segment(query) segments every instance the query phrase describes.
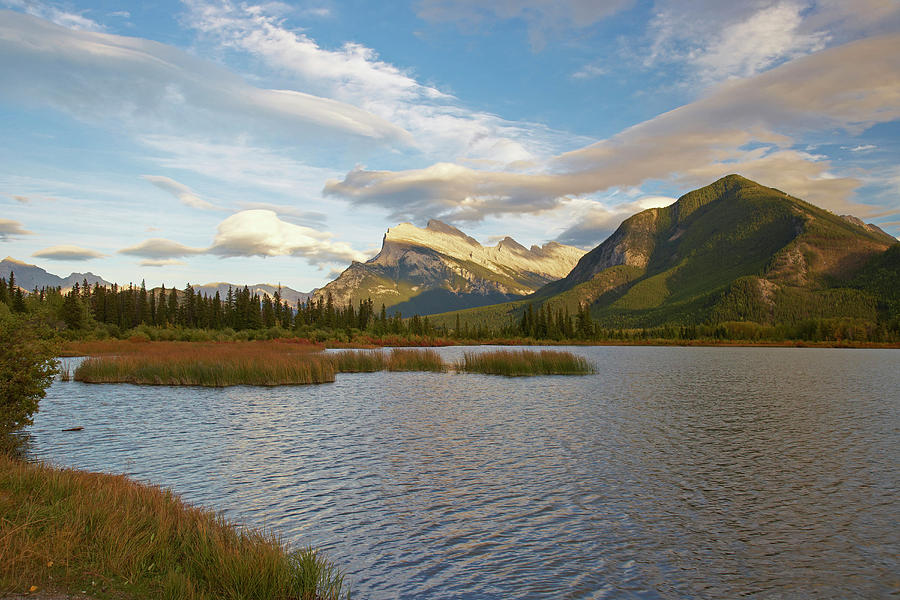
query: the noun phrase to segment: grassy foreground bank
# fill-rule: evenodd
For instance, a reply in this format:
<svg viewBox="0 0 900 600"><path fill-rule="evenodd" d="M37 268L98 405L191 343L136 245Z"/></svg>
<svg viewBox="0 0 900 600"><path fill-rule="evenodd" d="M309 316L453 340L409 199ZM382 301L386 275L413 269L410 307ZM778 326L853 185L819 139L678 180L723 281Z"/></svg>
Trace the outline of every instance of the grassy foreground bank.
<svg viewBox="0 0 900 600"><path fill-rule="evenodd" d="M84 472L29 463L0 454L0 595L38 591L73 593L85 591L94 598L155 598L193 600L233 599L284 600L329 600L344 597L343 578L336 568L313 549L291 554L272 534L236 528L209 511L187 505L167 491L137 483L125 477Z"/></svg>

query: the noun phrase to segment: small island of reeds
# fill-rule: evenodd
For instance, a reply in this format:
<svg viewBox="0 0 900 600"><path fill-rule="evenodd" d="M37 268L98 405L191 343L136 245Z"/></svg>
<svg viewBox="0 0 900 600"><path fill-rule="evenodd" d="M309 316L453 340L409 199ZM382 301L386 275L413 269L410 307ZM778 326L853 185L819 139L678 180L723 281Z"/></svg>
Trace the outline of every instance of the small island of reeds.
<svg viewBox="0 0 900 600"><path fill-rule="evenodd" d="M274 598L304 600L334 600L345 596L343 577L332 564L313 549L290 552L276 537L267 533L234 526L212 512L187 505L167 490L137 483L123 476L84 472L19 461L0 452L0 596L50 592L66 594L86 590L95 598L240 599Z"/></svg>
<svg viewBox="0 0 900 600"><path fill-rule="evenodd" d="M456 363L455 368L459 373L476 373L511 376L554 375L583 375L595 373L592 364L584 358L567 351L545 350L538 351L526 350L496 350L483 352L465 352L463 358Z"/></svg>
<svg viewBox="0 0 900 600"><path fill-rule="evenodd" d="M243 342L145 342L120 345L83 360L74 372L74 380L89 383L128 383L142 385L164 385L220 387L235 385L273 386L280 385L297 385L334 382L337 373L369 373L383 371L445 372L452 369L433 348L394 348L390 350L347 350L325 353L319 345L278 340ZM512 376L531 375L577 375L594 373L593 366L585 359L567 351L545 350L495 350L479 352L466 352L463 359L451 366L459 373L477 373ZM66 366L61 377L67 378L69 371Z"/></svg>
<svg viewBox="0 0 900 600"><path fill-rule="evenodd" d="M135 344L119 354L91 357L84 360L74 371L74 380L90 383L128 383L148 385L171 385L220 387L234 385L249 385L264 386L308 384L334 382L336 371L334 361L322 353L319 346L281 342L253 342L194 343L186 342L160 342Z"/></svg>

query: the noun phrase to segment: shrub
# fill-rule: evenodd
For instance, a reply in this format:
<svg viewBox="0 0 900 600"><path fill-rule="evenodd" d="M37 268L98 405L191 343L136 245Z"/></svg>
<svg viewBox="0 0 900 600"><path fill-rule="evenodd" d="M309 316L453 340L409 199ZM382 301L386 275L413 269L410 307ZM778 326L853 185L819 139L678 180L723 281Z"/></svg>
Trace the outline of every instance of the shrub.
<svg viewBox="0 0 900 600"><path fill-rule="evenodd" d="M55 344L41 338L48 333L43 331L35 324L23 317L10 316L0 317L0 434L6 434L31 424L33 414L37 412L39 403L57 371L56 350Z"/></svg>

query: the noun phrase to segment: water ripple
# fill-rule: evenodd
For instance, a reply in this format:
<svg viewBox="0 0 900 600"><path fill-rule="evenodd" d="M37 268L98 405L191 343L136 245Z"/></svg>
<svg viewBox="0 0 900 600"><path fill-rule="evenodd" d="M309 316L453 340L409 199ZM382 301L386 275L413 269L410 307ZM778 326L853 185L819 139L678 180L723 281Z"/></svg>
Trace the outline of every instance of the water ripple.
<svg viewBox="0 0 900 600"><path fill-rule="evenodd" d="M155 388L54 383L31 430L34 455L63 465L119 473L173 488L188 501L220 510L233 520L272 529L294 544L322 546L347 572L358 598L875 598L900 594L898 479L900 460L900 351L731 348L577 348L599 368L593 377L500 378L478 375L382 373L341 375L333 385L279 388ZM464 348L443 348L446 361L460 357ZM86 428L77 434L59 431L75 424Z"/></svg>

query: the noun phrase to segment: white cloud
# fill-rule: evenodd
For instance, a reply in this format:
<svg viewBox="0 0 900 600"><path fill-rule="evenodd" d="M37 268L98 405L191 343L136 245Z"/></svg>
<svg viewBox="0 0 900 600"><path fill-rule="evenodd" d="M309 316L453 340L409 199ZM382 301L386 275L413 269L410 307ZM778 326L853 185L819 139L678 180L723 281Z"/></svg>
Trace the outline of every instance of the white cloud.
<svg viewBox="0 0 900 600"><path fill-rule="evenodd" d="M580 206L573 207L577 213L574 224L561 233L556 239L561 243L583 247L594 247L606 238L626 219L636 213L650 208L663 207L671 204L677 199L664 196L645 196L636 200L615 204L585 199L577 200L572 203Z"/></svg>
<svg viewBox="0 0 900 600"><path fill-rule="evenodd" d="M224 183L270 190L281 193L295 193L311 190L319 191L322 181L339 174L334 169L311 166L272 149L239 141L226 143L193 137L173 135L148 135L137 138L141 144L159 154L154 160L160 166L166 169L188 170Z"/></svg>
<svg viewBox="0 0 900 600"><path fill-rule="evenodd" d="M864 144L862 145L858 145L854 147L850 147L849 150L852 152L867 152L878 148L876 145L868 144Z"/></svg>
<svg viewBox="0 0 900 600"><path fill-rule="evenodd" d="M184 204L191 207L201 209L217 209L218 207L196 195L189 187L170 178L164 176L142 175L141 177L160 189L167 192L172 195Z"/></svg>
<svg viewBox="0 0 900 600"><path fill-rule="evenodd" d="M275 212L267 210L247 210L232 215L219 224L213 244L209 249L210 253L222 256L302 256L312 263L348 262L354 260L365 260L365 256L345 243L332 241L332 234L307 227L292 224L279 219Z"/></svg>
<svg viewBox="0 0 900 600"><path fill-rule="evenodd" d="M535 124L509 122L491 114L469 110L460 106L457 99L432 86L419 83L412 73L381 60L373 50L354 42L348 42L336 49L326 49L304 33L289 28L279 14L273 14L262 7L231 3L190 0L189 24L225 48L249 53L263 61L280 78L291 78L296 86L357 106L390 122L410 133L416 148L432 157L489 160L496 166L535 158L551 152L550 147L557 143L571 143L571 138Z"/></svg>
<svg viewBox="0 0 900 600"><path fill-rule="evenodd" d="M140 266L155 267L174 266L179 265L183 265L187 264L183 261L175 259L146 259L139 262Z"/></svg>
<svg viewBox="0 0 900 600"><path fill-rule="evenodd" d="M165 259L182 257L204 253L206 249L189 247L174 241L161 238L151 238L133 246L119 250L117 253L153 259Z"/></svg>
<svg viewBox="0 0 900 600"><path fill-rule="evenodd" d="M607 74L607 69L597 64L586 64L570 76L574 79L582 80L593 79Z"/></svg>
<svg viewBox="0 0 900 600"><path fill-rule="evenodd" d="M49 21L66 28L89 31L101 31L105 28L94 20L86 17L81 13L74 13L63 10L47 3L34 0L3 0L0 4L6 7L22 11L33 16Z"/></svg>
<svg viewBox="0 0 900 600"><path fill-rule="evenodd" d="M365 260L365 255L355 250L348 244L334 241L331 233L283 221L271 210L254 209L241 211L230 216L220 223L211 245L206 248L189 247L174 241L162 238L152 238L130 247L119 250L119 253L150 259L155 262L147 266L159 266L177 263L164 261L193 255L210 254L222 257L255 256L269 257L280 256L295 256L304 258L312 264L346 263L355 260Z"/></svg>
<svg viewBox="0 0 900 600"><path fill-rule="evenodd" d="M865 208L847 203L859 180L832 176L827 159L791 150L792 134L837 127L858 132L876 123L900 119L900 33L858 41L801 58L751 78L722 83L706 97L629 128L612 137L556 158L545 172L519 173L475 170L452 164L436 164L428 168L395 172L354 169L341 180L327 181L324 193L345 197L356 203L386 206L394 215L433 216L449 220L476 219L489 215L544 211L559 206L567 197L580 196L615 187L641 185L645 180L673 178L690 182L717 174L742 173L833 210L865 214Z"/></svg>
<svg viewBox="0 0 900 600"><path fill-rule="evenodd" d="M732 76L748 77L762 71L779 62L823 49L828 40L828 35L824 32L800 33L802 5L785 2L766 7L745 20L724 28L714 41L695 55L694 61L698 68L708 72L710 78L716 80Z"/></svg>
<svg viewBox="0 0 900 600"><path fill-rule="evenodd" d="M44 104L89 121L109 122L112 118L128 131L182 132L257 132L261 135L293 137L319 131L389 142L407 140L409 135L405 131L370 113L345 103L297 91L263 89L252 86L236 75L210 62L196 58L174 47L143 39L69 29L30 16L3 10L0 16L0 80L4 81L0 96L28 105Z"/></svg>
<svg viewBox="0 0 900 600"><path fill-rule="evenodd" d="M33 257L42 258L53 260L74 261L83 261L105 257L102 253L89 249L73 245L57 245L37 251L32 254Z"/></svg>
<svg viewBox="0 0 900 600"><path fill-rule="evenodd" d="M25 235L32 235L32 232L25 230L21 222L5 219L0 219L0 241L8 241L13 238Z"/></svg>
<svg viewBox="0 0 900 600"><path fill-rule="evenodd" d="M719 0L657 0L649 30L653 43L646 64L671 63L687 65L696 79L706 83L737 77L748 77L795 58L818 51L829 45L845 43L863 36L895 31L900 22L900 4L894 0L750 0L742 2L723 2Z"/></svg>

